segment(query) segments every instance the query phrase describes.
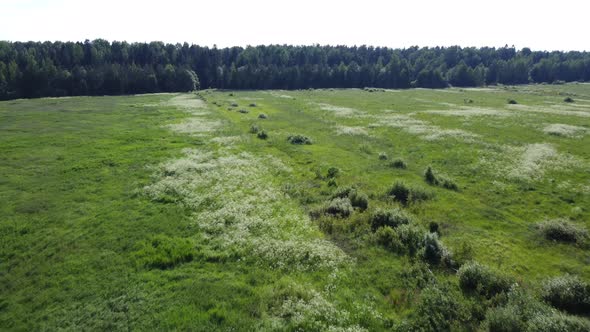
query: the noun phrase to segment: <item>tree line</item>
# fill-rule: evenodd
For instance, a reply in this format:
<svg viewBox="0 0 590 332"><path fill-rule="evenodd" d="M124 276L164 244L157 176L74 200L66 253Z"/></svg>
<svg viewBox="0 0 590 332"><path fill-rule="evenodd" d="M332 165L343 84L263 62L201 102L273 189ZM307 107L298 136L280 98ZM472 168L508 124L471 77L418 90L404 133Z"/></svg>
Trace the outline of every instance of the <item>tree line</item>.
<svg viewBox="0 0 590 332"><path fill-rule="evenodd" d="M441 88L452 86L467 87L499 84L552 83L556 81L590 81L590 52L535 51L525 48L519 50L507 46L500 48L447 47L394 49L382 47L360 46L301 46L279 45L220 48L183 44L109 42L99 39L85 42L14 42L0 41L0 99L26 98L52 96L133 94L141 93L190 91L200 88L245 89L363 88L370 87L402 89L414 87Z"/></svg>

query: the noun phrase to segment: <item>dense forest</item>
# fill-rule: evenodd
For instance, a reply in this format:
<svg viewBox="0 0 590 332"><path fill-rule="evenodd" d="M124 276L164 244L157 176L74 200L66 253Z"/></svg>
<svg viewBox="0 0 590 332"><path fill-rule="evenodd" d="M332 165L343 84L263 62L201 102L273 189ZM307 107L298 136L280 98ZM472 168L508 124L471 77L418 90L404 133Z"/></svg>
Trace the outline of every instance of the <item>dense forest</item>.
<svg viewBox="0 0 590 332"><path fill-rule="evenodd" d="M590 52L532 51L526 47L521 50L506 46L501 48L444 47L395 49L365 46L299 46L277 45L249 47L213 48L184 44L110 42L100 39L86 42L0 42L0 99L7 99L52 96L132 94L139 93L189 91L200 88L243 89L349 88L356 87L405 88L416 87L433 88L478 86L496 84L552 83L558 81L590 81Z"/></svg>

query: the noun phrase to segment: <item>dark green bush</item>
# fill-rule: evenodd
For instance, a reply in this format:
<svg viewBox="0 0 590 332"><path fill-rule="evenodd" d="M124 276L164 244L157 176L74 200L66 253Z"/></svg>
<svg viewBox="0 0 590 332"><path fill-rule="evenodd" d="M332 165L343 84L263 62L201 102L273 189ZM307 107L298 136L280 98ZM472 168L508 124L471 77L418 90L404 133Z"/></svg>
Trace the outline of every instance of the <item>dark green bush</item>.
<svg viewBox="0 0 590 332"><path fill-rule="evenodd" d="M309 138L305 136L301 135L292 135L288 137L288 141L292 144L303 145L308 145L312 144L312 140Z"/></svg>
<svg viewBox="0 0 590 332"><path fill-rule="evenodd" d="M564 219L554 219L550 220L546 220L536 225L540 231L546 239L555 241L575 243L581 243L585 241L588 235L587 230L583 228L578 226L571 222Z"/></svg>
<svg viewBox="0 0 590 332"><path fill-rule="evenodd" d="M553 314L554 312L551 308L534 297L523 289L516 286L513 286L508 293L505 305L489 309L486 314L485 320L482 325L487 331L512 332L526 331L530 320L539 315L548 316Z"/></svg>
<svg viewBox="0 0 590 332"><path fill-rule="evenodd" d="M424 246L423 257L425 261L433 265L437 265L441 264L441 262L450 260L450 253L440 241L436 233L427 233L424 235L423 246Z"/></svg>
<svg viewBox="0 0 590 332"><path fill-rule="evenodd" d="M452 180L446 177L440 176L438 177L439 185L442 187L446 189L457 191L459 189L457 184Z"/></svg>
<svg viewBox="0 0 590 332"><path fill-rule="evenodd" d="M325 207L325 213L330 215L339 217L344 218L350 216L353 212L353 208L350 199L346 198L335 198L328 203Z"/></svg>
<svg viewBox="0 0 590 332"><path fill-rule="evenodd" d="M238 104L236 103L231 103L231 106L234 107L238 107Z"/></svg>
<svg viewBox="0 0 590 332"><path fill-rule="evenodd" d="M432 170L431 166L428 166L424 174L425 181L429 184L434 185L438 185L438 180L435 175L433 170Z"/></svg>
<svg viewBox="0 0 590 332"><path fill-rule="evenodd" d="M403 211L399 209L385 210L378 209L371 214L370 218L370 222L371 226L374 231L382 227L387 226L395 228L403 224L408 224L412 222L412 218L407 214Z"/></svg>
<svg viewBox="0 0 590 332"><path fill-rule="evenodd" d="M509 99L508 102L508 104L518 104L518 102L517 101L513 99Z"/></svg>
<svg viewBox="0 0 590 332"><path fill-rule="evenodd" d="M380 152L378 156L379 160L387 160L388 158L387 154L384 152Z"/></svg>
<svg viewBox="0 0 590 332"><path fill-rule="evenodd" d="M377 243L389 249L393 249L392 245L393 245L395 239L396 239L397 235L394 229L388 226L383 226L385 227L381 227L375 232L375 236Z"/></svg>
<svg viewBox="0 0 590 332"><path fill-rule="evenodd" d="M397 201L406 206L412 203L415 203L431 199L435 196L432 193L420 188L415 187L411 188L404 183L398 181L388 190L387 194L394 197L392 198Z"/></svg>
<svg viewBox="0 0 590 332"><path fill-rule="evenodd" d="M249 113L249 110L245 109L240 109L239 112L245 114Z"/></svg>
<svg viewBox="0 0 590 332"><path fill-rule="evenodd" d="M436 286L429 286L421 292L419 302L418 302L412 326L409 330L416 331L451 331L453 326L463 321L467 316L465 309L462 305L460 299L460 294L457 294L448 287Z"/></svg>
<svg viewBox="0 0 590 332"><path fill-rule="evenodd" d="M462 266L458 271L459 283L462 290L466 292L476 293L485 297L490 298L500 293L504 293L508 291L514 282L512 279L505 275L494 271L484 265L475 262L471 262Z"/></svg>
<svg viewBox="0 0 590 332"><path fill-rule="evenodd" d="M327 171L327 178L333 178L337 177L340 173L340 169L336 167L330 167Z"/></svg>
<svg viewBox="0 0 590 332"><path fill-rule="evenodd" d="M255 107L258 105L255 103L251 103L250 102L249 107Z"/></svg>
<svg viewBox="0 0 590 332"><path fill-rule="evenodd" d="M267 119L267 115L263 113L262 113L258 115L258 118L261 119Z"/></svg>
<svg viewBox="0 0 590 332"><path fill-rule="evenodd" d="M578 277L569 275L564 275L566 276L555 277L544 282L542 287L541 296L543 300L555 307L572 313L590 313L590 285L586 283Z"/></svg>
<svg viewBox="0 0 590 332"><path fill-rule="evenodd" d="M572 103L575 101L570 97L566 97L564 100L564 102L568 103Z"/></svg>
<svg viewBox="0 0 590 332"><path fill-rule="evenodd" d="M401 159L395 159L389 164L391 168L406 169L407 167L407 165L405 161Z"/></svg>
<svg viewBox="0 0 590 332"><path fill-rule="evenodd" d="M354 190L349 196L352 206L364 211L368 208L369 200L367 195L358 191Z"/></svg>
<svg viewBox="0 0 590 332"><path fill-rule="evenodd" d="M396 237L395 237L392 245L397 252L402 253L406 253L414 257L423 246L423 241L424 231L416 226L409 224L403 224L395 229Z"/></svg>
<svg viewBox="0 0 590 332"><path fill-rule="evenodd" d="M252 124L249 131L250 133L254 134L258 133L260 129L258 125L254 124Z"/></svg>
<svg viewBox="0 0 590 332"><path fill-rule="evenodd" d="M261 131L257 133L257 137L260 139L266 140L268 137L268 133L267 135L266 131L262 130Z"/></svg>
<svg viewBox="0 0 590 332"><path fill-rule="evenodd" d="M349 196L352 192L356 190L354 187L348 186L344 186L336 189L331 196L331 198L342 198L349 197Z"/></svg>

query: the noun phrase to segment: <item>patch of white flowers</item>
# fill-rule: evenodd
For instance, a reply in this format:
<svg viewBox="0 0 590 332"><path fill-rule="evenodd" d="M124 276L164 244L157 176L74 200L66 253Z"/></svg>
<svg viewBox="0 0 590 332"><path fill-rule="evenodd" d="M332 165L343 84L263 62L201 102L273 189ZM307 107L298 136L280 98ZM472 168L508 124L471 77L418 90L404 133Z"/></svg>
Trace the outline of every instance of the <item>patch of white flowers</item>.
<svg viewBox="0 0 590 332"><path fill-rule="evenodd" d="M429 123L425 121L413 118L409 115L401 114L385 114L377 118L380 120L374 126L384 126L401 129L411 134L417 135L426 140L438 140L446 138L456 138L471 141L479 136L478 135L461 129L446 129Z"/></svg>
<svg viewBox="0 0 590 332"><path fill-rule="evenodd" d="M554 105L549 107L545 106L533 106L518 104L507 105L507 108L510 109L529 112L535 113L539 113L555 115L568 116L586 117L590 117L590 112L581 110L570 106L558 105Z"/></svg>
<svg viewBox="0 0 590 332"><path fill-rule="evenodd" d="M172 199L196 212L193 219L196 226L204 232L207 239L212 246L221 250L230 251L245 259L251 259L276 268L305 270L310 269L334 268L349 261L348 256L329 241L323 240L306 215L276 186L272 184L273 176L291 170L273 157L257 157L245 152L235 154L222 150L215 153L196 150L186 150L184 157L161 165L156 183L144 188L147 195L155 200Z"/></svg>
<svg viewBox="0 0 590 332"><path fill-rule="evenodd" d="M544 177L546 171L551 171L555 170L562 171L567 171L573 168L581 167L585 164L574 156L558 152L551 144L543 143L536 143L518 147L512 146L501 146L498 150L482 158L481 162L489 167L500 176L515 180L535 181L540 180Z"/></svg>
<svg viewBox="0 0 590 332"><path fill-rule="evenodd" d="M421 111L421 113L425 113L439 115L447 116L470 117L479 117L483 116L490 117L507 117L516 115L517 113L504 110L495 109L487 108L473 108L461 107L457 109L447 110L433 110Z"/></svg>
<svg viewBox="0 0 590 332"><path fill-rule="evenodd" d="M338 135L359 136L367 136L369 135L367 129L363 127L357 126L346 126L338 125L340 126L336 126L336 132Z"/></svg>
<svg viewBox="0 0 590 332"><path fill-rule="evenodd" d="M314 104L319 107L321 110L328 111L332 112L335 115L341 117L354 117L363 116L365 113L361 111L354 108L345 107L337 106L325 103L316 103L318 104Z"/></svg>
<svg viewBox="0 0 590 332"><path fill-rule="evenodd" d="M543 128L543 132L550 135L560 136L574 138L580 137L587 133L588 129L584 127L572 125L562 124L551 124Z"/></svg>

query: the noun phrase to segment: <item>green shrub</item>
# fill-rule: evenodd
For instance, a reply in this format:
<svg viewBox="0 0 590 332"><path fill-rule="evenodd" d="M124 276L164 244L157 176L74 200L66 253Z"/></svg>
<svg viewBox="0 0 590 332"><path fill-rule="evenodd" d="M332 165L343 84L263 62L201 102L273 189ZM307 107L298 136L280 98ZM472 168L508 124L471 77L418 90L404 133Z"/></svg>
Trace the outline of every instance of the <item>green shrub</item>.
<svg viewBox="0 0 590 332"><path fill-rule="evenodd" d="M406 169L407 167L407 165L405 161L401 159L395 159L389 164L391 168Z"/></svg>
<svg viewBox="0 0 590 332"><path fill-rule="evenodd" d="M379 160L387 160L388 158L387 154L384 152L380 152L378 156Z"/></svg>
<svg viewBox="0 0 590 332"><path fill-rule="evenodd" d="M252 124L249 131L250 133L254 134L258 133L260 129L258 125L254 124Z"/></svg>
<svg viewBox="0 0 590 332"><path fill-rule="evenodd" d="M165 269L170 268L181 263L187 262L192 260L195 254L195 249L191 240L183 238L174 238L163 235L157 235L148 240L138 243L138 250L133 254L138 265L153 268Z"/></svg>
<svg viewBox="0 0 590 332"><path fill-rule="evenodd" d="M564 102L568 103L572 103L575 101L570 97L566 97L564 100Z"/></svg>
<svg viewBox="0 0 590 332"><path fill-rule="evenodd" d="M391 249L395 239L396 239L397 235L394 229L388 226L384 226L377 229L375 233L376 242L381 245L387 248Z"/></svg>
<svg viewBox="0 0 590 332"><path fill-rule="evenodd" d="M425 233L423 243L424 248L423 255L424 260L433 265L438 265L444 261L450 261L450 253L440 241L436 233Z"/></svg>
<svg viewBox="0 0 590 332"><path fill-rule="evenodd" d="M349 197L349 196L352 192L356 190L354 187L348 186L344 186L336 189L331 196L331 198L344 198Z"/></svg>
<svg viewBox="0 0 590 332"><path fill-rule="evenodd" d="M234 107L238 107L238 104L234 102L235 103L231 103L231 106Z"/></svg>
<svg viewBox="0 0 590 332"><path fill-rule="evenodd" d="M486 314L485 320L482 325L487 331L512 332L527 331L528 323L531 319L539 315L552 315L555 311L523 289L517 286L513 286L507 294L505 305L489 309Z"/></svg>
<svg viewBox="0 0 590 332"><path fill-rule="evenodd" d="M575 276L565 275L566 276L555 277L544 282L542 287L541 296L543 300L555 307L572 313L590 313L590 285L579 278Z"/></svg>
<svg viewBox="0 0 590 332"><path fill-rule="evenodd" d="M509 99L507 102L509 103L507 104L514 104L512 105L517 104L519 103L517 101L513 99Z"/></svg>
<svg viewBox="0 0 590 332"><path fill-rule="evenodd" d="M415 203L431 199L435 196L431 193L421 188L416 187L412 188L403 183L398 181L388 190L387 194L393 197L397 201L406 206L412 203Z"/></svg>
<svg viewBox="0 0 590 332"><path fill-rule="evenodd" d="M258 105L255 103L251 103L250 102L249 107L255 107Z"/></svg>
<svg viewBox="0 0 590 332"><path fill-rule="evenodd" d="M312 144L312 140L309 138L305 136L301 135L292 135L288 137L288 141L292 144L303 145L308 145Z"/></svg>
<svg viewBox="0 0 590 332"><path fill-rule="evenodd" d="M374 231L382 227L387 226L395 228L403 224L408 224L412 222L412 218L407 214L403 211L399 209L385 210L378 209L371 214L370 218L370 222L371 226Z"/></svg>
<svg viewBox="0 0 590 332"><path fill-rule="evenodd" d="M451 331L454 324L461 322L467 317L465 310L459 299L460 295L452 291L449 287L433 286L429 286L421 292L419 301L416 309L412 326L409 330L416 331Z"/></svg>
<svg viewBox="0 0 590 332"><path fill-rule="evenodd" d="M262 130L261 131L257 133L257 137L260 139L266 140L268 137L268 133L267 135L266 131Z"/></svg>
<svg viewBox="0 0 590 332"><path fill-rule="evenodd" d="M336 167L330 167L327 171L327 178L334 178L338 176L340 172L340 169Z"/></svg>
<svg viewBox="0 0 590 332"><path fill-rule="evenodd" d="M457 184L452 180L448 178L443 176L439 176L438 179L440 186L446 189L457 191L459 189Z"/></svg>
<svg viewBox="0 0 590 332"><path fill-rule="evenodd" d="M435 175L433 170L432 170L431 166L428 166L424 174L425 181L429 184L432 185L438 185L438 180Z"/></svg>
<svg viewBox="0 0 590 332"><path fill-rule="evenodd" d="M466 292L471 292L490 298L498 294L507 292L513 283L513 280L505 275L496 272L484 265L475 262L471 262L462 266L458 271L459 283L462 290Z"/></svg>
<svg viewBox="0 0 590 332"><path fill-rule="evenodd" d="M423 238L424 234L423 230L412 224L403 224L395 229L396 236L393 241L392 247L400 253L406 253L414 257L423 246Z"/></svg>
<svg viewBox="0 0 590 332"><path fill-rule="evenodd" d="M367 195L358 191L354 190L349 196L352 206L364 211L368 208L369 200Z"/></svg>
<svg viewBox="0 0 590 332"><path fill-rule="evenodd" d="M572 223L564 219L554 219L550 220L546 220L536 225L540 231L546 239L555 241L575 243L582 243L587 238L588 234L587 230Z"/></svg>
<svg viewBox="0 0 590 332"><path fill-rule="evenodd" d="M329 179L327 183L329 187L337 187L338 185L336 180L334 179Z"/></svg>
<svg viewBox="0 0 590 332"><path fill-rule="evenodd" d="M239 112L245 114L249 113L249 110L245 109L240 109Z"/></svg>
<svg viewBox="0 0 590 332"><path fill-rule="evenodd" d="M335 198L326 205L324 210L326 214L343 218L350 216L353 212L353 208L350 199L346 198Z"/></svg>
<svg viewBox="0 0 590 332"><path fill-rule="evenodd" d="M579 317L570 316L560 313L554 313L550 315L538 315L536 316L528 322L526 331L529 332L586 332L590 331L590 321Z"/></svg>
<svg viewBox="0 0 590 332"><path fill-rule="evenodd" d="M266 114L262 113L261 112L258 116L259 119L267 119L268 117Z"/></svg>

